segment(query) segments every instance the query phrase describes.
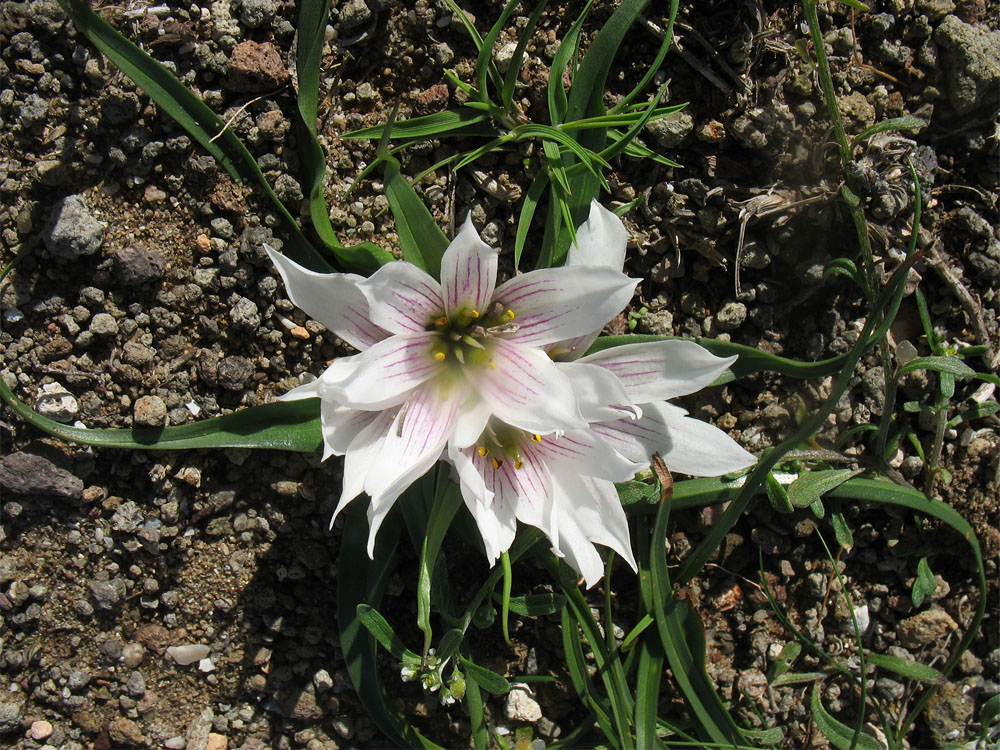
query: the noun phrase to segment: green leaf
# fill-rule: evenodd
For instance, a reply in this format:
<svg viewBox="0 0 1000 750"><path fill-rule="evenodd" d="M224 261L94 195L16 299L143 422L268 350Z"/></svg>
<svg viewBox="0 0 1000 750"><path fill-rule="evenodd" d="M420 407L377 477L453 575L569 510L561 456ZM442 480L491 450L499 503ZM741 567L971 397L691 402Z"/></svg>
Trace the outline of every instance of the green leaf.
<svg viewBox="0 0 1000 750"><path fill-rule="evenodd" d="M432 632L430 621L432 576L445 535L458 509L463 503L461 492L456 484L450 479L444 470L438 471L433 503L427 524L426 534L423 540L418 575L417 598L418 617L416 622L425 636L423 652L425 656L430 647Z"/></svg>
<svg viewBox="0 0 1000 750"><path fill-rule="evenodd" d="M914 607L920 607L926 598L934 595L938 588L938 583L936 578L930 568L926 557L923 557L918 561L917 572L911 592L911 599Z"/></svg>
<svg viewBox="0 0 1000 750"><path fill-rule="evenodd" d="M815 685L811 692L811 708L814 719L821 732L833 745L841 750L855 749L860 750L883 750L883 746L873 736L860 732L856 732L851 728L834 718L823 706L820 695L820 685Z"/></svg>
<svg viewBox="0 0 1000 750"><path fill-rule="evenodd" d="M273 403L245 409L226 415L182 425L161 428L95 429L72 427L49 419L34 411L15 396L4 381L0 378L0 398L20 417L33 426L51 436L94 447L159 450L184 450L198 448L259 448L318 453L322 446L318 399L306 399Z"/></svg>
<svg viewBox="0 0 1000 750"><path fill-rule="evenodd" d="M400 163L395 159L389 156L386 160L385 177L385 193L396 222L403 259L426 271L436 278L440 275L440 260L449 244L443 232L434 220L427 207L400 172Z"/></svg>
<svg viewBox="0 0 1000 750"><path fill-rule="evenodd" d="M976 376L976 372L959 358L950 356L931 356L917 358L908 362L899 369L899 376L919 370L930 370L948 374L960 378Z"/></svg>
<svg viewBox="0 0 1000 750"><path fill-rule="evenodd" d="M455 628L451 628L445 633L440 640L436 649L436 655L443 663L452 659L458 651L464 638L464 634L462 630Z"/></svg>
<svg viewBox="0 0 1000 750"><path fill-rule="evenodd" d="M59 0L60 4L76 27L131 80L182 127L210 154L217 159L229 175L237 182L249 181L257 185L272 202L284 221L290 234L283 250L293 259L314 271L331 271L331 265L306 239L294 218L276 196L253 157L224 121L159 63L115 30L88 7L84 0Z"/></svg>
<svg viewBox="0 0 1000 750"><path fill-rule="evenodd" d="M513 115L516 111L513 100L513 96L517 80L523 65L525 50L530 41L539 18L547 4L547 0L537 0L535 8L527 23L520 32L520 36L512 58L508 64L508 68L504 77L501 95L501 105L508 115Z"/></svg>
<svg viewBox="0 0 1000 750"><path fill-rule="evenodd" d="M422 140L436 137L482 123L489 120L488 114L480 110L463 107L458 109L442 111L405 120L394 121L392 128L392 138L402 140ZM381 139L385 132L385 123L348 132L342 135L342 139Z"/></svg>
<svg viewBox="0 0 1000 750"><path fill-rule="evenodd" d="M981 710L980 718L983 735L986 735L991 727L997 720L1000 715L1000 694L991 697L985 702Z"/></svg>
<svg viewBox="0 0 1000 750"><path fill-rule="evenodd" d="M947 424L950 428L961 424L995 414L1000 410L1000 404L996 401L987 401L983 403L978 404L967 410L961 412L948 420Z"/></svg>
<svg viewBox="0 0 1000 750"><path fill-rule="evenodd" d="M468 675L471 675L478 685L489 692L498 695L506 694L510 689L510 683L502 676L488 669L476 664L463 656L458 655L463 668Z"/></svg>
<svg viewBox="0 0 1000 750"><path fill-rule="evenodd" d="M865 129L854 138L851 142L851 152L859 145L872 136L879 133L904 130L918 130L928 125L925 121L913 116L905 116L881 121ZM846 0L839 0L844 3L846 4Z"/></svg>
<svg viewBox="0 0 1000 750"><path fill-rule="evenodd" d="M803 473L787 487L788 500L796 507L803 508L809 506L829 491L861 473L862 469L840 469L838 470L820 470Z"/></svg>
<svg viewBox="0 0 1000 750"><path fill-rule="evenodd" d="M849 523L844 515L841 511L837 510L830 513L830 522L833 528L835 537L839 546L848 551L852 549L854 545L854 538Z"/></svg>
<svg viewBox="0 0 1000 750"><path fill-rule="evenodd" d="M828 678L832 674L828 671L814 671L812 672L787 672L775 678L772 683L772 687L778 687L791 685L811 683Z"/></svg>
<svg viewBox="0 0 1000 750"><path fill-rule="evenodd" d="M840 3L849 7L863 12L867 12L871 10L870 7L862 3L858 0L836 0Z"/></svg>
<svg viewBox="0 0 1000 750"><path fill-rule="evenodd" d="M582 27L591 7L593 0L587 0L582 10L564 36L550 66L547 94L550 124L557 125L564 121L568 104L564 80L564 76L571 60L575 57Z"/></svg>
<svg viewBox="0 0 1000 750"><path fill-rule="evenodd" d="M319 74L330 6L328 0L301 0L297 30L296 71L298 81L297 102L300 117L297 123L299 151L303 188L308 200L311 220L315 231L326 245L347 268L367 275L394 258L391 254L369 242L346 248L340 241L331 224L325 194L326 156L318 140L317 123Z"/></svg>
<svg viewBox="0 0 1000 750"><path fill-rule="evenodd" d="M765 485L767 496L773 508L780 513L793 513L795 508L789 500L787 491L774 476L772 472L768 472L765 479Z"/></svg>
<svg viewBox="0 0 1000 750"><path fill-rule="evenodd" d="M931 684L942 685L947 682L946 676L938 670L926 665L908 659L873 653L866 653L865 657L868 662L878 667L895 673L908 679Z"/></svg>
<svg viewBox="0 0 1000 750"><path fill-rule="evenodd" d="M649 484L645 482L637 480L630 480L625 482L615 484L621 502L623 506L629 506L639 504L656 505L660 500L660 488L654 484Z"/></svg>
<svg viewBox="0 0 1000 750"><path fill-rule="evenodd" d="M784 645L778 657L772 665L768 674L768 681L773 684L790 670L792 665L801 653L802 648L801 644L796 641L790 641Z"/></svg>
<svg viewBox="0 0 1000 750"><path fill-rule="evenodd" d="M382 615L373 607L367 604L359 603L356 610L358 618L364 626L378 642L398 660L420 663L420 657L408 649Z"/></svg>
<svg viewBox="0 0 1000 750"><path fill-rule="evenodd" d="M510 610L516 614L526 617L540 617L554 614L566 606L566 597L557 593L545 593L510 597Z"/></svg>

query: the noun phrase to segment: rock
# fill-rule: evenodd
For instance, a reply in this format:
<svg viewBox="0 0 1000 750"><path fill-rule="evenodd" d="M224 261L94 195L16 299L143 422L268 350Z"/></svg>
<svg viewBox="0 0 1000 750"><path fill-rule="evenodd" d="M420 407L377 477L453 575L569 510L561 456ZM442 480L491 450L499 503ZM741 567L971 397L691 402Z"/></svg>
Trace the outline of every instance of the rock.
<svg viewBox="0 0 1000 750"><path fill-rule="evenodd" d="M876 110L861 92L855 91L848 95L837 98L838 105L847 127L850 132L857 132L873 124L876 116Z"/></svg>
<svg viewBox="0 0 1000 750"><path fill-rule="evenodd" d="M107 313L102 312L94 315L89 325L88 330L96 336L110 337L117 335L120 329L117 322L114 317Z"/></svg>
<svg viewBox="0 0 1000 750"><path fill-rule="evenodd" d="M716 314L715 318L720 329L724 331L732 331L742 325L746 319L747 315L747 310L746 305L740 302L729 302L722 307Z"/></svg>
<svg viewBox="0 0 1000 750"><path fill-rule="evenodd" d="M442 110L447 107L450 96L450 92L446 84L442 83L433 86L419 93L416 98L414 105L414 113L418 115L423 115Z"/></svg>
<svg viewBox="0 0 1000 750"><path fill-rule="evenodd" d="M4 734L21 729L20 720L22 709L22 704L14 701L4 701L0 703L0 734Z"/></svg>
<svg viewBox="0 0 1000 750"><path fill-rule="evenodd" d="M166 649L166 654L178 664L185 667L208 657L210 651L209 647L201 644L187 644L178 646L172 646Z"/></svg>
<svg viewBox="0 0 1000 750"><path fill-rule="evenodd" d="M339 17L341 26L345 31L349 31L357 29L364 24L369 23L372 17L372 12L365 0L349 0L340 10Z"/></svg>
<svg viewBox="0 0 1000 750"><path fill-rule="evenodd" d="M681 110L666 117L649 122L646 126L647 130L662 148L673 148L681 144L694 130L694 118L685 110Z"/></svg>
<svg viewBox="0 0 1000 750"><path fill-rule="evenodd" d="M167 408L162 398L154 395L152 396L143 396L136 400L133 410L133 421L136 426L155 427L161 427L166 423L167 413Z"/></svg>
<svg viewBox="0 0 1000 750"><path fill-rule="evenodd" d="M522 686L514 686L508 694L505 706L505 718L511 721L533 723L542 718L542 712L540 704L531 696L526 687Z"/></svg>
<svg viewBox="0 0 1000 750"><path fill-rule="evenodd" d="M108 733L113 746L140 747L145 745L145 739L142 733L140 726L135 722L125 718L117 718L108 725Z"/></svg>
<svg viewBox="0 0 1000 750"><path fill-rule="evenodd" d="M934 741L934 747L946 747L965 737L966 726L972 718L974 707L974 699L965 693L961 685L947 682L928 703L923 718Z"/></svg>
<svg viewBox="0 0 1000 750"><path fill-rule="evenodd" d="M935 31L934 39L941 48L942 60L941 70L945 71L949 100L959 115L970 114L981 105L990 112L997 108L1000 83L1000 31L987 31L966 23L954 15L947 15Z"/></svg>
<svg viewBox="0 0 1000 750"><path fill-rule="evenodd" d="M289 75L277 47L269 42L259 43L248 40L240 43L234 48L228 63L226 82L229 88L240 93L251 93L267 91L280 87L288 81Z"/></svg>
<svg viewBox="0 0 1000 750"><path fill-rule="evenodd" d="M936 23L948 14L953 12L955 8L955 3L950 0L917 0L916 5L917 12L927 15L929 20Z"/></svg>
<svg viewBox="0 0 1000 750"><path fill-rule="evenodd" d="M186 750L206 750L214 718L214 711L210 708L204 708L197 717L194 718L188 726L185 737L187 742Z"/></svg>
<svg viewBox="0 0 1000 750"><path fill-rule="evenodd" d="M111 610L127 595L127 589L123 578L115 578L108 581L92 580L88 581L87 587L95 604L102 610Z"/></svg>
<svg viewBox="0 0 1000 750"><path fill-rule="evenodd" d="M228 738L223 735L215 733L209 733L205 747L205 750L227 750L228 746Z"/></svg>
<svg viewBox="0 0 1000 750"><path fill-rule="evenodd" d="M255 332L261 324L261 320L256 303L249 299L244 297L240 297L229 311L229 315L230 321L234 327L248 331Z"/></svg>
<svg viewBox="0 0 1000 750"><path fill-rule="evenodd" d="M121 658L125 667L129 669L136 669L142 662L145 655L145 649L140 643L134 642L129 642L123 646Z"/></svg>
<svg viewBox="0 0 1000 750"><path fill-rule="evenodd" d="M926 645L943 638L951 632L958 629L958 624L941 608L932 608L901 621L897 627L897 636L900 644L907 648L915 648Z"/></svg>
<svg viewBox="0 0 1000 750"><path fill-rule="evenodd" d="M48 459L36 454L19 451L8 455L0 460L0 487L15 494L33 494L54 496L74 500L82 499L83 489L83 481L70 472L59 467Z"/></svg>
<svg viewBox="0 0 1000 750"><path fill-rule="evenodd" d="M78 669L75 669L71 671L67 677L67 687L72 692L78 692L87 686L91 680L91 676L82 670Z"/></svg>
<svg viewBox="0 0 1000 750"><path fill-rule="evenodd" d="M71 195L56 203L50 213L42 234L46 247L51 255L60 260L74 260L82 256L92 255L98 251L103 241L103 234L107 225L95 219L90 212L82 195Z"/></svg>
<svg viewBox="0 0 1000 750"><path fill-rule="evenodd" d="M126 690L129 696L136 699L141 698L145 695L147 690L146 685L145 678L141 672L137 671L133 671L128 678L126 685Z"/></svg>
<svg viewBox="0 0 1000 750"><path fill-rule="evenodd" d="M242 0L239 5L239 16L244 25L250 28L255 29L263 25L264 23L273 19L276 13L276 7L273 0Z"/></svg>
<svg viewBox="0 0 1000 750"><path fill-rule="evenodd" d="M290 204L294 204L303 200L304 196L300 184L295 178L288 174L282 174L277 177L274 186L274 191L278 198L284 202Z"/></svg>
<svg viewBox="0 0 1000 750"><path fill-rule="evenodd" d="M122 349L122 362L140 368L145 366L151 363L155 357L155 351L152 349L137 342L130 341L125 343Z"/></svg>
<svg viewBox="0 0 1000 750"><path fill-rule="evenodd" d="M113 257L115 275L121 284L128 287L140 286L160 280L164 274L166 262L162 254L157 251L148 249L137 245L129 245L116 251Z"/></svg>
<svg viewBox="0 0 1000 750"><path fill-rule="evenodd" d="M219 364L217 370L218 384L224 388L234 391L239 391L245 389L253 376L255 371L252 363L245 357L236 355L225 357Z"/></svg>
<svg viewBox="0 0 1000 750"><path fill-rule="evenodd" d="M43 741L49 738L53 733L53 727L50 722L43 720L33 721L30 727L27 734L29 738L38 741Z"/></svg>
<svg viewBox="0 0 1000 750"><path fill-rule="evenodd" d="M79 412L79 406L75 397L59 383L54 382L43 385L36 399L35 408L40 414L50 419L64 423L68 423L74 420Z"/></svg>
<svg viewBox="0 0 1000 750"><path fill-rule="evenodd" d="M324 712L321 706L317 703L315 695L311 689L306 689L293 696L284 702L282 708L285 715L299 721L310 722L320 722L323 718Z"/></svg>

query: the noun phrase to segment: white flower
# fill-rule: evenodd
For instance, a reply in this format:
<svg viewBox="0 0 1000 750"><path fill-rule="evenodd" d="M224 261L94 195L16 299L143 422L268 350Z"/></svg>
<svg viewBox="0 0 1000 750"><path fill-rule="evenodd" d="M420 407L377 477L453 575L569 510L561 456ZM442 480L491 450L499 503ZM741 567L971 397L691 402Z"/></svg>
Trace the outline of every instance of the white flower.
<svg viewBox="0 0 1000 750"><path fill-rule="evenodd" d="M371 555L377 529L399 495L439 459L450 439L459 450L474 445L492 421L535 436L586 428L571 378L550 359L545 349L557 342L591 334L624 308L637 283L614 268L588 265L531 271L497 286L497 258L468 221L442 257L440 282L411 264L402 261L386 264L368 279L348 274L318 274L267 248L283 279L292 301L362 353L337 360L316 380L286 394L287 399L320 397L325 456L345 455L344 486L337 512L362 491L371 495L369 551ZM615 241L606 229L589 222L577 231L581 242L597 246ZM599 384L585 383L588 390L599 391ZM599 368L591 368L595 378L604 378Z"/></svg>

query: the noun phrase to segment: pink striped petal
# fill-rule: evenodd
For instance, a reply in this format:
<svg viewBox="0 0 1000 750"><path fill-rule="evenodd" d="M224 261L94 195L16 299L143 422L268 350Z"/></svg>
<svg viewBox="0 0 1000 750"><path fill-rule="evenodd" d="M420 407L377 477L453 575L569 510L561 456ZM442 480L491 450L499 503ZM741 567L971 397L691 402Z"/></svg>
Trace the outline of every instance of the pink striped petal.
<svg viewBox="0 0 1000 750"><path fill-rule="evenodd" d="M648 466L649 458L635 462L618 453L605 441L590 431L584 430L573 430L558 436L542 436L541 441L524 447L524 455L529 455L549 466L552 470L591 476L602 479L620 482L632 479L637 472Z"/></svg>
<svg viewBox="0 0 1000 750"><path fill-rule="evenodd" d="M476 522L482 538L489 563L493 565L502 553L508 550L516 535L516 524L515 505L510 502L511 496L494 492L495 482L495 473L491 465L480 460L474 450L457 448L449 446L449 458L456 470L465 503Z"/></svg>
<svg viewBox="0 0 1000 750"><path fill-rule="evenodd" d="M508 340L540 346L591 333L600 329L624 308L631 298L638 282L611 268L588 266L579 266L536 270L512 279L497 288L493 299L515 313L513 324L517 326L517 331L504 335Z"/></svg>
<svg viewBox="0 0 1000 750"><path fill-rule="evenodd" d="M374 418L353 437L345 454L341 497L331 520L331 525L347 504L363 492L366 478L371 470L372 465L381 448L393 422L393 414L389 412L372 412Z"/></svg>
<svg viewBox="0 0 1000 750"><path fill-rule="evenodd" d="M566 362L557 364L558 369L570 378L584 418L589 422L607 421L630 417L637 417L641 415L641 410L633 404L621 383L609 370L593 365L574 362Z"/></svg>
<svg viewBox="0 0 1000 750"><path fill-rule="evenodd" d="M428 332L393 336L376 344L363 353L338 360L321 376L325 389L325 396L334 399L345 406L369 410L380 409L402 403L413 389L425 382L437 372L439 363L432 358L431 350L436 334Z"/></svg>
<svg viewBox="0 0 1000 750"><path fill-rule="evenodd" d="M471 212L461 231L450 244L441 260L441 283L446 311L450 314L471 311L484 312L489 305L496 283L498 261L497 253L481 240L472 223Z"/></svg>
<svg viewBox="0 0 1000 750"><path fill-rule="evenodd" d="M444 315L445 307L440 284L424 271L404 261L386 263L370 277L357 285L369 303L371 321L394 334L412 333L425 331L432 322Z"/></svg>
<svg viewBox="0 0 1000 750"><path fill-rule="evenodd" d="M570 379L558 369L543 351L500 339L494 339L490 344L490 353L494 368L471 374L470 380L498 418L502 421L530 432L546 433L583 427L586 423L580 412Z"/></svg>
<svg viewBox="0 0 1000 750"><path fill-rule="evenodd" d="M265 244L265 249L283 279L289 299L311 317L322 324L346 342L358 349L363 350L386 337L388 332L370 320L368 301L357 285L364 278L354 274L333 273L329 274L317 273L301 266Z"/></svg>
<svg viewBox="0 0 1000 750"><path fill-rule="evenodd" d="M590 354L578 361L584 363L598 365L610 371L619 378L633 402L638 404L669 399L695 392L711 384L737 357L718 357L693 341L679 340L666 340L657 342L625 345Z"/></svg>

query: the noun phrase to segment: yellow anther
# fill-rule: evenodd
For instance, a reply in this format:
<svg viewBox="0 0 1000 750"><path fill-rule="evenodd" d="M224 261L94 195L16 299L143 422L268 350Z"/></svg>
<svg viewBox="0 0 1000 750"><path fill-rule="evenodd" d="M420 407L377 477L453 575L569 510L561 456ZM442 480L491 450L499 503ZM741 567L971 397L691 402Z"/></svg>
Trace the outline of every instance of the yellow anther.
<svg viewBox="0 0 1000 750"><path fill-rule="evenodd" d="M538 443L542 442L542 436L539 434L533 434L531 438L532 442Z"/></svg>
<svg viewBox="0 0 1000 750"><path fill-rule="evenodd" d="M496 457L494 457L491 459L494 470L498 470L501 466L503 461L499 461Z"/></svg>
<svg viewBox="0 0 1000 750"><path fill-rule="evenodd" d="M477 448L477 452L480 457L484 457L488 455L488 450L484 445L483 447L482 445Z"/></svg>
<svg viewBox="0 0 1000 750"><path fill-rule="evenodd" d="M492 370L496 370L497 366L494 360L490 359L488 362L488 368Z"/></svg>
<svg viewBox="0 0 1000 750"><path fill-rule="evenodd" d="M439 326L444 326L448 324L448 319L446 316L442 316L437 319L436 324Z"/></svg>
<svg viewBox="0 0 1000 750"><path fill-rule="evenodd" d="M480 315L479 311L473 308L470 312L470 316L473 320L474 319L478 318Z"/></svg>
<svg viewBox="0 0 1000 750"><path fill-rule="evenodd" d="M508 320L512 320L515 318L515 314L513 310L509 309L507 309L504 313L504 317Z"/></svg>
<svg viewBox="0 0 1000 750"><path fill-rule="evenodd" d="M514 463L514 469L519 470L523 468L523 461L517 459Z"/></svg>
<svg viewBox="0 0 1000 750"><path fill-rule="evenodd" d="M434 352L434 359L440 362L445 360L446 356L445 352L441 351Z"/></svg>

